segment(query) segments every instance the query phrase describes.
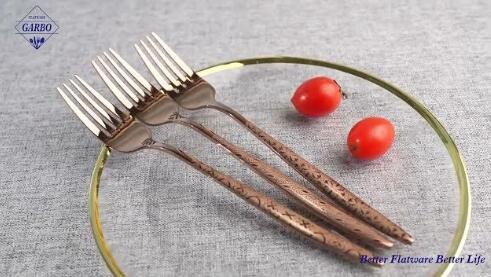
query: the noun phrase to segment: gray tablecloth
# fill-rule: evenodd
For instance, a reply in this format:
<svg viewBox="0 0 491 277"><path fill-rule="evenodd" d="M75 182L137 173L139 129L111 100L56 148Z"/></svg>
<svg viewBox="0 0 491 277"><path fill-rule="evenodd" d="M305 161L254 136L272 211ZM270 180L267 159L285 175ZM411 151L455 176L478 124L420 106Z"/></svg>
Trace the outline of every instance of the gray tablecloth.
<svg viewBox="0 0 491 277"><path fill-rule="evenodd" d="M229 59L266 55L296 55L336 61L352 65L387 79L410 92L424 103L441 120L455 140L467 164L473 195L472 225L462 254L490 255L490 185L491 72L491 5L485 1L98 1L23 1L3 0L0 4L1 57L0 80L0 276L106 276L110 274L98 252L90 231L87 213L87 192L91 171L101 144L86 132L68 110L54 88L76 72L99 83L88 62L103 49L113 47L130 52L132 43L151 30L162 34L195 69ZM113 217L126 208L128 218L139 216L139 203L147 203L141 216L142 226L124 224L125 217L112 219L123 227L117 230L107 227L110 234L132 234L127 247L146 249L142 254L135 250L124 261L131 273L133 267L147 275L296 276L363 275L369 273L344 263L309 244L298 242L296 236L284 234L281 227L249 208L206 178L186 169L184 178L175 172L183 166L154 154L131 156L115 155L106 178L113 176L114 189L128 181L130 174L139 174L134 181L144 181L129 194L108 190L106 199L101 202L114 208ZM274 134L282 138L318 164L327 164L330 160L316 159L316 150L283 129L285 120L277 114L288 109L288 93L281 97L281 106L277 97L225 97L227 101ZM36 4L41 6L60 27L59 31L36 51L13 29L17 22ZM414 233L422 233L426 222L385 204L384 196L379 193L354 189L382 209L409 226ZM275 158L251 138L210 113L202 119L214 127L221 126L228 137L247 146L269 160ZM483 265L456 265L453 276L489 276L491 266L489 260ZM430 188L428 193L401 199L409 207L415 207L429 195L447 195L455 193L456 185ZM249 172L229 161L221 165L246 181ZM305 136L320 144L326 139L295 126L288 130L306 131ZM455 175L444 173L437 182L455 184ZM159 257L148 243L156 243L155 248L166 247L167 254ZM241 84L254 77L253 73L230 85L246 90ZM158 222L162 216L165 212L165 226L146 226L145 222ZM221 154L216 148L199 156L219 158ZM190 137L190 149L198 149L202 141ZM153 182L167 182L169 187L144 187ZM281 80L290 76L273 71L269 73ZM342 177L343 167L332 166L332 170ZM403 272L408 275L416 273L406 267ZM163 241L154 242L150 238L163 237ZM235 205L243 205L238 210L230 209ZM128 166L138 160L137 168ZM410 163L406 171L415 170ZM137 207L127 207L129 201ZM372 274L388 275L383 271ZM349 124L340 119L338 124ZM161 173L152 175L151 170Z"/></svg>

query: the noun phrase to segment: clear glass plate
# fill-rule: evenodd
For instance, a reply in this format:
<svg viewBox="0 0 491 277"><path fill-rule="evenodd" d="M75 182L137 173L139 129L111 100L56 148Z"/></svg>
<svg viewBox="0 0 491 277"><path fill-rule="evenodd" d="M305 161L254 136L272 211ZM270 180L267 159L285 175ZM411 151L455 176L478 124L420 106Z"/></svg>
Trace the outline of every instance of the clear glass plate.
<svg viewBox="0 0 491 277"><path fill-rule="evenodd" d="M397 254L404 256L459 256L466 237L470 214L470 191L464 164L451 138L437 120L423 105L406 93L384 81L361 71L335 63L292 57L267 57L233 61L212 66L199 72L217 88L217 98L233 107L258 125L305 157L411 233L417 241L409 247L398 243L392 250L377 253L382 256ZM390 276L399 275L446 275L454 264L386 264L381 270L347 262L301 238L212 181L169 155L147 151L130 154L112 153L102 146L93 174L90 193L90 217L96 242L111 272L116 275L155 276L179 275L224 276L253 275L257 276L346 275L363 276L369 274ZM156 137L183 148L207 162L297 209L281 192L255 175L216 146L181 126L155 127ZM351 159L346 149L345 140L350 127L359 120L369 115L379 115L390 119L396 125L396 141L388 153L377 161L361 162ZM317 75L331 76L340 83L347 97L334 114L318 119L307 119L298 115L291 106L289 99L298 85L304 80ZM190 116L283 170L295 179L307 183L257 140L226 116L213 111L192 112Z"/></svg>

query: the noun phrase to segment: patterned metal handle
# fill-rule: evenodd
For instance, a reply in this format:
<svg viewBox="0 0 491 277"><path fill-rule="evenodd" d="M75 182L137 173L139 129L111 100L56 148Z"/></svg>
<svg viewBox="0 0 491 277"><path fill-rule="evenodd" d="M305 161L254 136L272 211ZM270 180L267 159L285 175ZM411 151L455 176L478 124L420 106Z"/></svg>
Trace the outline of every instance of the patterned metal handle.
<svg viewBox="0 0 491 277"><path fill-rule="evenodd" d="M244 126L259 139L268 146L292 167L324 193L343 207L352 212L357 216L384 233L406 244L410 244L415 240L412 236L375 209L370 206L343 186L289 148L258 127L253 123L231 108L221 103L207 107L216 109L230 116Z"/></svg>
<svg viewBox="0 0 491 277"><path fill-rule="evenodd" d="M375 247L389 248L393 246L393 242L374 228L357 218L352 216L310 190L306 187L294 181L276 168L252 155L243 149L223 138L204 126L186 118L178 118L173 122L188 126L199 132L212 141L223 146L230 151L230 153L247 164L252 169L261 176L287 193L300 203L328 222L339 230Z"/></svg>
<svg viewBox="0 0 491 277"><path fill-rule="evenodd" d="M170 153L182 160L201 172L211 177L236 195L285 225L326 247L338 254L352 261L359 263L362 255L369 257L374 257L372 252L352 242L346 238L332 231L322 227L295 212L271 198L255 190L243 183L228 176L195 158L179 149L160 143L153 142L146 145L147 148L154 149ZM371 264L379 267L382 264Z"/></svg>

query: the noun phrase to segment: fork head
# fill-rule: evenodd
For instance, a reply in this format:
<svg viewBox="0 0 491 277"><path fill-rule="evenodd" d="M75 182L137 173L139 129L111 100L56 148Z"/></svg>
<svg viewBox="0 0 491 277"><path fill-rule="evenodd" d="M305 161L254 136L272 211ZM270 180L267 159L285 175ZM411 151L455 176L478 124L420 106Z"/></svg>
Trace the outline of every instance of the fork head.
<svg viewBox="0 0 491 277"><path fill-rule="evenodd" d="M135 44L136 50L148 69L159 84L162 90L167 93L184 108L192 110L206 107L208 105L212 105L216 103L215 96L215 89L207 82L196 74L157 34L152 32L152 38L146 35L146 39L149 45L141 39L139 44Z"/></svg>
<svg viewBox="0 0 491 277"><path fill-rule="evenodd" d="M93 66L101 78L115 97L130 111L131 115L135 116L148 125L160 125L168 122L178 115L179 105L163 91L157 89L141 75L125 60L113 49L109 49L109 53L104 51L104 58L98 55L97 60L92 61Z"/></svg>
<svg viewBox="0 0 491 277"><path fill-rule="evenodd" d="M71 85L63 84L63 88L56 88L70 108L88 129L109 147L121 152L132 152L142 148L151 141L151 134L149 129L140 122L136 120L126 112L119 109L113 105L91 86L75 74L78 83L71 79L69 80Z"/></svg>

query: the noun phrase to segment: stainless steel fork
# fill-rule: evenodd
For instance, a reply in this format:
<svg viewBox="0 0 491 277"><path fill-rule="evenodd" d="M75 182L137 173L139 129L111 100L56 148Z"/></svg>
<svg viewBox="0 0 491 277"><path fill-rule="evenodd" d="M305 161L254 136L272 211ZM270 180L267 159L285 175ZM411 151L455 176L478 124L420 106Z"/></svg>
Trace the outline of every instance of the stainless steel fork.
<svg viewBox="0 0 491 277"><path fill-rule="evenodd" d="M115 51L110 49L110 53L104 52L105 59L98 55L98 61L91 61L99 75L116 98L129 109L129 113L149 125L159 125L173 123L179 124L191 128L215 143L224 147L236 158L242 161L258 174L285 192L294 199L311 210L315 214L328 222L338 230L372 246L386 248L393 247L393 242L376 229L324 199L304 186L292 180L276 168L259 159L200 124L179 114L179 105L171 98L157 89L141 75Z"/></svg>
<svg viewBox="0 0 491 277"><path fill-rule="evenodd" d="M139 41L144 50L135 43L135 48L143 61L164 92L170 96L182 107L189 110L196 110L209 108L217 110L233 118L269 147L286 162L320 190L341 206L352 212L357 216L386 234L406 244L410 244L414 241L413 237L399 226L363 201L353 193L288 147L277 140L233 109L215 99L215 88L199 76L156 34L152 32L153 40L147 35L147 39L151 46L148 46L143 40ZM150 60L143 50L152 58Z"/></svg>
<svg viewBox="0 0 491 277"><path fill-rule="evenodd" d="M58 91L71 109L89 130L108 146L113 149L122 152L127 153L145 149L154 149L168 153L187 163L199 171L209 176L241 198L274 218L278 221L350 260L358 262L362 255L374 257L370 251L350 241L337 233L320 226L269 197L234 179L224 174L183 151L170 145L158 142L152 139L151 131L143 124L126 112L119 109L113 105L85 81L79 77L75 76L80 83L70 80L72 87L64 84L65 91L58 87ZM73 91L72 86L82 97ZM70 94L71 98L66 94L65 89ZM378 267L383 264L374 264ZM78 107L82 107L83 111Z"/></svg>

